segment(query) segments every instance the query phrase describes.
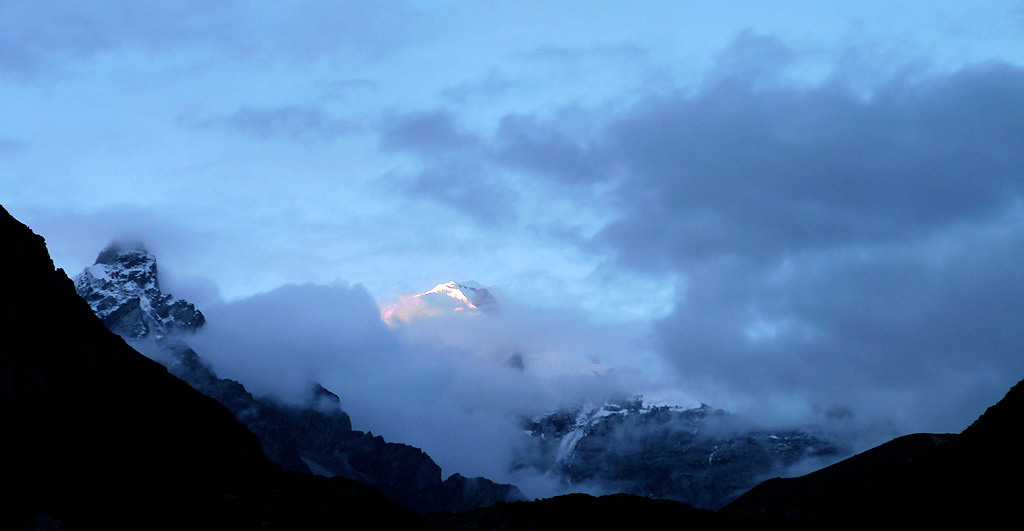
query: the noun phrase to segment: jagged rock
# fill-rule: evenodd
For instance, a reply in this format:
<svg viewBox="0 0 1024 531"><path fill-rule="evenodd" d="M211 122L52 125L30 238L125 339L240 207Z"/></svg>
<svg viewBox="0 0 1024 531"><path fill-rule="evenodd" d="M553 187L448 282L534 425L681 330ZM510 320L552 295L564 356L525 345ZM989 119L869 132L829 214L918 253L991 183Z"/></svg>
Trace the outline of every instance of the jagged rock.
<svg viewBox="0 0 1024 531"><path fill-rule="evenodd" d="M127 339L138 339L149 337L160 339L176 332L196 332L205 322L205 317L191 303L162 292L159 285L156 258L139 243L114 242L101 252L94 263L75 278L75 290L86 300L107 328Z"/></svg>

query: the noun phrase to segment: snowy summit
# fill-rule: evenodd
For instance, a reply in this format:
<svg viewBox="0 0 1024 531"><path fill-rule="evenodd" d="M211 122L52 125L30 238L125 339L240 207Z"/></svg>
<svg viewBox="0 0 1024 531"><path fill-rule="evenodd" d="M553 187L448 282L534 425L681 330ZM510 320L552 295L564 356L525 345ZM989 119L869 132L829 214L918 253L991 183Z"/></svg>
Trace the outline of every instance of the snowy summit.
<svg viewBox="0 0 1024 531"><path fill-rule="evenodd" d="M156 258L139 242L114 242L101 252L93 265L88 267L74 279L76 291L87 301L108 328L128 339L140 339L152 336L156 339L161 339L174 332L194 332L205 323L205 318L191 303L162 292L159 285Z"/></svg>
<svg viewBox="0 0 1024 531"><path fill-rule="evenodd" d="M501 305L494 292L494 285L486 288L474 280L458 282L453 281L437 285L429 291L406 298L381 310L382 320L390 326L396 326L401 323L407 323L418 318L442 316L457 313L478 314L495 314L501 312Z"/></svg>

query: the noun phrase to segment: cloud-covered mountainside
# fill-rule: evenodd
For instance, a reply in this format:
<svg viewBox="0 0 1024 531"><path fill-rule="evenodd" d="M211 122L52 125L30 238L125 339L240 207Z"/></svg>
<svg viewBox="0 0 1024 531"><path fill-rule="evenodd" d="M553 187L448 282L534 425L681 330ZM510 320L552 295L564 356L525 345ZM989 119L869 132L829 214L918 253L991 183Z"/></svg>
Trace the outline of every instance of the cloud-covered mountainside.
<svg viewBox="0 0 1024 531"><path fill-rule="evenodd" d="M986 528L1010 522L1017 510L1016 493L1005 481L1024 472L1017 429L1024 404L1021 382L961 434L952 436L920 435L902 438L803 478L765 483L729 507L725 515L690 508L675 502L624 495L601 497L570 495L537 502L502 503L465 512L413 517L376 492L339 476L331 479L282 471L267 460L257 441L226 408L196 391L132 349L108 330L74 290L74 284L49 260L43 240L0 208L0 242L8 253L0 265L0 311L3 321L0 410L5 420L4 452L3 479L9 485L8 508L0 517L5 529L177 528L300 529L332 527L426 529L566 529L616 529L674 524L710 529L858 529L886 522L912 527L950 525ZM315 410L338 413L332 396L320 389Z"/></svg>
<svg viewBox="0 0 1024 531"><path fill-rule="evenodd" d="M0 134L6 204L48 235L60 262L80 271L113 233L141 236L185 277L204 277L208 301L176 288L172 292L202 306L204 313L263 311L242 301L273 303L305 297L287 284L325 284L351 319L373 319L371 295L381 304L453 278L494 282L527 304L571 311L541 319L542 328L568 327L563 337L599 337L580 315L639 322L653 330L635 367L700 400L765 422L790 421L837 408L847 408L858 422L892 421L899 431L959 431L1024 371L1016 346L1021 335L1024 168L1024 74L1020 62L1020 10L1003 0L983 10L960 6L947 32L912 51L859 33L863 26L816 30L825 47L757 25L745 32L730 12L715 43L691 42L697 61L674 45L695 18L643 16L666 6L578 14L623 39L601 40L586 27L554 32L540 9L566 14L573 8L546 4L482 16L472 24L425 8L422 20L406 9L292 6L264 12L233 3L224 8L144 6L128 14L109 3L85 6L64 2L45 10L18 4L0 41L3 100L12 118ZM298 356L288 373L298 383L332 362ZM394 27L421 28L440 28L428 42L392 41ZM936 30L901 8L909 36ZM596 340L586 361L612 365ZM498 47L465 46L468 30ZM1003 45L980 46L999 26ZM794 24L800 36L826 26ZM216 289L235 304L217 304ZM940 47L956 56L933 57Z"/></svg>
<svg viewBox="0 0 1024 531"><path fill-rule="evenodd" d="M509 113L493 128L472 128L455 112L398 116L386 124L382 145L414 156L425 165L413 193L425 201L444 201L433 193L457 178L468 188L474 180L443 169L466 159L515 176L503 182L513 189L523 178L574 197L577 208L604 205L607 222L570 230L552 225L549 232L605 259L604 269L676 280L672 309L654 323L659 349L683 388L718 406L765 418L794 418L837 407L851 409L859 419L890 420L902 429L960 430L1024 371L1024 363L1016 351L1023 330L1024 284L1015 269L1024 259L1024 73L1019 66L991 61L946 72L910 66L865 86L855 83L856 67L839 65L823 80L806 83L785 73L800 62L801 53L774 37L746 33L737 38L699 83L639 93L610 108L566 107L559 113Z"/></svg>
<svg viewBox="0 0 1024 531"><path fill-rule="evenodd" d="M753 425L741 418L706 405L696 408L644 405L642 396L616 403L567 409L536 418L526 424L534 443L523 450L513 466L540 470L570 486L576 485L606 493L620 492L680 501L695 507L718 510L767 477L795 475L837 460L848 455L849 450L831 434L814 427L770 430Z"/></svg>
<svg viewBox="0 0 1024 531"><path fill-rule="evenodd" d="M442 484L440 467L418 449L352 430L350 418L341 408L341 398L311 380L291 382L269 374L267 366L251 368L275 378L269 391L302 390L297 395L253 397L239 382L221 379L187 343L197 343L203 355L223 360L222 348L247 354L236 362L247 368L262 363L280 367L284 355L306 356L324 363L351 363L358 348L380 353L386 348L400 348L399 341L375 345L371 340L388 337L378 323L346 321L333 312L321 316L297 305L287 309L303 318L267 316L259 324L273 323L285 339L272 343L236 332L218 341L202 337L201 328L218 326L218 318L208 321L192 304L160 291L156 258L141 245L111 244L76 280L76 288L111 330L117 331L189 384L228 407L259 438L268 456L292 471L344 476L378 488L397 502L416 511L468 509L523 496L516 488L455 474ZM613 398L611 386L599 393L568 395L545 414L515 400L479 417L519 429L515 436L474 432L487 425L464 425L461 452L482 453L474 442L490 437L511 453L492 465L505 478L526 482L534 496L576 491L621 492L678 500L698 507L718 509L766 476L824 465L849 452L849 442L815 427L771 431L705 405L691 409L677 404L653 406L641 397ZM570 357L576 352L559 353L556 348L514 348L497 340L512 337L504 318L523 310L492 287L468 281L443 284L380 310L381 321L423 342L426 331L441 332L433 338L467 349L462 355L506 381L529 380L519 391L537 391L541 383L569 379L594 385L622 368ZM322 333L304 338L295 337L308 318L323 319L337 327L352 327L342 335ZM399 407L414 408L428 397L405 390ZM316 288L308 287L302 303L315 305ZM380 388L364 399L373 402L382 397ZM446 421L445 414L427 410L426 415ZM576 384L574 393L588 393L585 385ZM478 396L455 396L466 404ZM447 356L451 353L439 348L433 355ZM482 458L472 454L457 464ZM396 356L394 364L410 362ZM409 432L422 441L423 433Z"/></svg>
<svg viewBox="0 0 1024 531"><path fill-rule="evenodd" d="M400 505L419 512L467 509L524 498L514 486L496 484L484 478L468 479L455 473L442 483L441 470L421 449L401 444L388 443L378 436L352 430L349 416L341 409L338 397L317 383L309 382L301 404L287 404L274 397L255 398L238 382L217 377L204 360L185 343L206 323L204 316L190 303L160 291L156 258L140 244L127 245L115 243L103 250L92 265L75 278L75 288L110 329L167 365L171 373L226 407L258 437L268 457L288 470L349 478L379 489Z"/></svg>

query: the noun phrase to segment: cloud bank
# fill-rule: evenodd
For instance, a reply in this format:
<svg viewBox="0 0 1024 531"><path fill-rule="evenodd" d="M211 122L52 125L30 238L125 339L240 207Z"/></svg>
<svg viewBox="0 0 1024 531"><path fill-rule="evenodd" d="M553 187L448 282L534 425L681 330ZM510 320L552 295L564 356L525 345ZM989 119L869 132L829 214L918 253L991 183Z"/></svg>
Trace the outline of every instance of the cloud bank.
<svg viewBox="0 0 1024 531"><path fill-rule="evenodd" d="M619 213L591 237L577 242L581 249L609 256L608 268L680 278L673 311L655 324L662 353L693 394L766 421L795 421L822 409L845 407L866 420L895 422L901 430L959 431L1024 375L1020 346L1024 284L1013 271L1024 255L1024 128L1024 70L1004 63L975 64L948 73L908 67L867 88L851 86L849 73L839 67L818 83L799 82L785 72L801 55L774 38L744 33L719 57L718 64L699 85L644 95L620 110L592 109L583 121L597 126L583 133L560 116L507 115L492 132L460 132L462 149L495 168L562 186L561 191L610 205ZM451 133L455 116L433 115Z"/></svg>
<svg viewBox="0 0 1024 531"><path fill-rule="evenodd" d="M381 319L379 309L362 286L339 286L289 285L261 295L202 308L208 322L202 331L188 341L220 376L241 381L254 395L269 395L300 403L314 381L339 395L343 408L353 417L353 427L422 448L443 467L445 474L458 473L509 482L528 480L537 495L555 493L552 482L510 473L510 463L527 441L520 422L525 418L586 400L598 402L633 389L641 382L664 384L644 361L659 361L649 349L644 359L639 343L644 331L590 324L585 315L561 313L507 304L499 315L447 316L410 323L398 329L388 328ZM526 368L508 362L517 353L525 360Z"/></svg>

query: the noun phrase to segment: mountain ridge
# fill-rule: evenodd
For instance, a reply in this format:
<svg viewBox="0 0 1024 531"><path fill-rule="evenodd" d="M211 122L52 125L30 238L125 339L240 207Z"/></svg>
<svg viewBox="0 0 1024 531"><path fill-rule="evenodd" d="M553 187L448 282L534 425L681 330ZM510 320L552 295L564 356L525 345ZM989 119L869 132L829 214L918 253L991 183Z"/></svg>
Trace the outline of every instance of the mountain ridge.
<svg viewBox="0 0 1024 531"><path fill-rule="evenodd" d="M75 289L90 305L108 328L129 340L154 342L156 359L167 366L170 372L204 394L213 398L226 407L257 436L268 457L288 470L310 474L345 477L379 489L400 505L413 511L464 510L497 502L526 499L515 486L496 483L485 478L467 478L455 473L442 482L442 469L422 450L413 446L385 441L382 437L353 430L349 415L342 410L338 397L318 384L313 384L302 404L289 404L271 397L255 397L237 381L219 378L206 361L187 344L187 336L197 332L205 323L205 317L193 304L160 290L156 257L142 244L115 242L100 252L94 265L87 268L75 278Z"/></svg>
<svg viewBox="0 0 1024 531"><path fill-rule="evenodd" d="M377 492L343 478L326 479L285 473L266 458L258 440L225 408L168 373L166 368L136 352L103 325L63 271L55 268L42 239L0 207L0 245L6 253L0 264L0 417L4 422L0 478L8 488L0 518L2 529L176 529L187 528L282 529L342 521L354 510L382 525L406 526L411 520L406 513ZM317 504L316 499L335 499L331 504Z"/></svg>

